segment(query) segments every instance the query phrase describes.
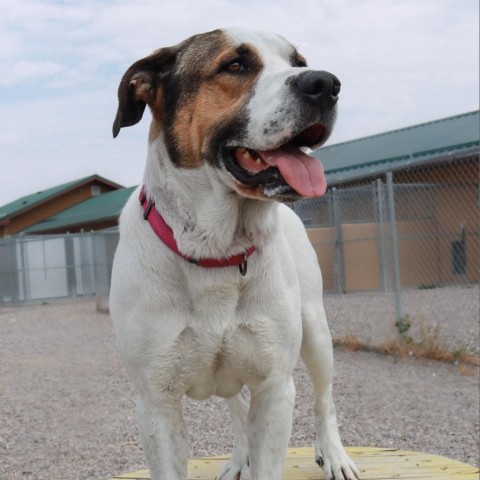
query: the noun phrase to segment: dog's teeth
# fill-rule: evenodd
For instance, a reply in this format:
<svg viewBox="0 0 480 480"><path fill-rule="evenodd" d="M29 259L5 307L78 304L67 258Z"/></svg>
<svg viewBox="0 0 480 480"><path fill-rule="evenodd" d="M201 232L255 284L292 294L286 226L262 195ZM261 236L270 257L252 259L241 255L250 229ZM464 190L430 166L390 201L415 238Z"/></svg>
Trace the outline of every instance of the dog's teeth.
<svg viewBox="0 0 480 480"><path fill-rule="evenodd" d="M252 162L253 160L253 158L249 150L243 147L239 147L236 151L237 158L241 159L245 162Z"/></svg>

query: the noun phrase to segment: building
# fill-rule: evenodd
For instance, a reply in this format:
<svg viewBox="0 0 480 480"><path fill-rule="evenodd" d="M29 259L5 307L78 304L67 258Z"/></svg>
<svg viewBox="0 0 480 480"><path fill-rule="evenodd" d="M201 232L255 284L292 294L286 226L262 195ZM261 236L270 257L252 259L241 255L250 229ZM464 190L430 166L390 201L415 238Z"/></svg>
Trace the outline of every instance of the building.
<svg viewBox="0 0 480 480"><path fill-rule="evenodd" d="M90 198L102 196L102 194L124 188L118 184L97 175L87 177L28 195L0 207L0 238L22 232L59 213Z"/></svg>
<svg viewBox="0 0 480 480"><path fill-rule="evenodd" d="M123 207L130 196L136 187L131 187L111 191L88 199L56 214L24 230L24 234L45 234L74 233L85 231L99 230L116 227L118 224L118 218Z"/></svg>

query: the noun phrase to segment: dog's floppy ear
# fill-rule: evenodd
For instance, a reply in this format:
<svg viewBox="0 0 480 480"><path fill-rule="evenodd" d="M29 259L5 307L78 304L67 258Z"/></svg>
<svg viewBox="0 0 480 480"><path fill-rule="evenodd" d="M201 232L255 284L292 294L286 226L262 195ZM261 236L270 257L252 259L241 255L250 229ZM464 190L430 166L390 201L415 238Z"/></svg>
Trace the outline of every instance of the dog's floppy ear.
<svg viewBox="0 0 480 480"><path fill-rule="evenodd" d="M156 51L150 55L134 63L126 72L122 78L118 90L118 94L119 104L115 120L113 124L113 137L116 138L121 128L134 125L140 121L143 115L146 106L150 101L154 99L156 90L161 82L164 74L169 71L173 64L179 49L178 47L167 47Z"/></svg>

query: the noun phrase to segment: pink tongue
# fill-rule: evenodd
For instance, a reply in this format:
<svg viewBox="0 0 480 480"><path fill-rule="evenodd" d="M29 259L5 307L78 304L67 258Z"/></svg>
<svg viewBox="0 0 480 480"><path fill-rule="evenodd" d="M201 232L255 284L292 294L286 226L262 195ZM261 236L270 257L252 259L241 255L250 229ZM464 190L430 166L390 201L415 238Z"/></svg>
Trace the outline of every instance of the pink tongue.
<svg viewBox="0 0 480 480"><path fill-rule="evenodd" d="M326 193L327 185L322 163L318 160L304 153L297 148L291 145L285 145L277 149L266 151L258 151L263 161L269 165L277 167L285 180L297 193L305 197L318 197Z"/></svg>

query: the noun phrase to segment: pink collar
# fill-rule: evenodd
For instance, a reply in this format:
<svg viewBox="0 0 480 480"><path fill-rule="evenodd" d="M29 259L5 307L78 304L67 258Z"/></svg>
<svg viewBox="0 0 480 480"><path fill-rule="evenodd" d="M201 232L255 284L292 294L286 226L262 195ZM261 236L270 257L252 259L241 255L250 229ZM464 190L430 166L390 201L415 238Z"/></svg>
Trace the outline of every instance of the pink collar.
<svg viewBox="0 0 480 480"><path fill-rule="evenodd" d="M179 251L172 229L167 224L156 208L154 208L155 204L152 200L147 201L147 196L144 185L141 190L139 199L144 212L143 216L149 223L155 233L163 242L167 246L174 252L190 263L206 268L213 268L233 266L238 265L242 276L245 276L247 272L247 259L257 248L252 246L245 250L243 253L235 255L225 259L212 259L208 258L200 259L195 259L184 254Z"/></svg>

